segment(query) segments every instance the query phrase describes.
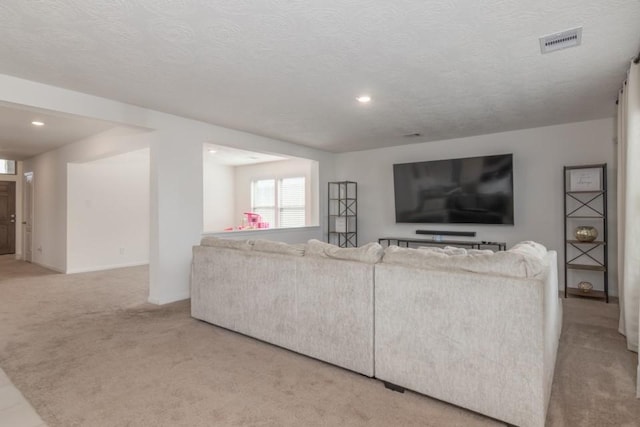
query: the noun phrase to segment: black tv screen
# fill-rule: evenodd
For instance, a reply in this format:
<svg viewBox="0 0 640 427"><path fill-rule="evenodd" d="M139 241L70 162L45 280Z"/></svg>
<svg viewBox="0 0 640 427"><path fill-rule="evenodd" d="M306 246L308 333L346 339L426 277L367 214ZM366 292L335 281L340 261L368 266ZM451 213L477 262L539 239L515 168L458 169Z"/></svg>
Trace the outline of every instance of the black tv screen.
<svg viewBox="0 0 640 427"><path fill-rule="evenodd" d="M513 154L419 162L393 165L394 173L396 223L433 223L514 224L513 203Z"/></svg>

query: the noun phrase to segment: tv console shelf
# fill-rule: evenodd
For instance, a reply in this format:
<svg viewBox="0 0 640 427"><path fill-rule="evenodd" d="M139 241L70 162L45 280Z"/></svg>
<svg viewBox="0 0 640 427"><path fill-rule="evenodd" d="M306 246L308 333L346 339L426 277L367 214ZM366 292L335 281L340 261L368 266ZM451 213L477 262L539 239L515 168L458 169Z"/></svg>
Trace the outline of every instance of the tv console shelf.
<svg viewBox="0 0 640 427"><path fill-rule="evenodd" d="M506 242L474 241L452 240L415 239L413 238L389 237L378 238L378 243L389 246L395 243L398 246L408 247L412 244L435 246L453 246L464 247L472 249L481 249L484 247L493 247L500 251L506 250Z"/></svg>

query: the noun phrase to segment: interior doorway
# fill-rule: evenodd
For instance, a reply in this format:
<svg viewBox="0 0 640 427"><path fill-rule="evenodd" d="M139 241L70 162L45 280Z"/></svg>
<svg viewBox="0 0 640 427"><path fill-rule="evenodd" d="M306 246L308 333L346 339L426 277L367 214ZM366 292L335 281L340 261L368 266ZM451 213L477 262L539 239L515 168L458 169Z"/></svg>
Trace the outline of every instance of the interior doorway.
<svg viewBox="0 0 640 427"><path fill-rule="evenodd" d="M16 183L11 181L0 181L0 255L11 254L15 254L16 226Z"/></svg>
<svg viewBox="0 0 640 427"><path fill-rule="evenodd" d="M22 222L23 232L22 234L23 238L22 240L23 260L28 262L32 262L32 238L33 216L33 172L24 173L23 190L23 218Z"/></svg>

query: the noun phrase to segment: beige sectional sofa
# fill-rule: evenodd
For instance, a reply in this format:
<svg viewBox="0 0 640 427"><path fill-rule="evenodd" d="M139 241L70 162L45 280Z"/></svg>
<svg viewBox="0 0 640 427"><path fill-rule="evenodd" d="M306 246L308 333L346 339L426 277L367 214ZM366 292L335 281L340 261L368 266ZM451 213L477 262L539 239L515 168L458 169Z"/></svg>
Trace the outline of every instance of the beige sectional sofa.
<svg viewBox="0 0 640 427"><path fill-rule="evenodd" d="M495 254L485 251L387 248L382 258L382 248L374 243L358 249L345 250L316 241L303 245L287 245L275 242L245 242L205 238L200 246L194 247L192 274L192 317L230 329L395 385L440 399L515 425L543 427L549 399L562 318L562 309L558 296L556 253L526 242L510 251Z"/></svg>
<svg viewBox="0 0 640 427"><path fill-rule="evenodd" d="M558 296L556 252L551 251L544 255L543 270L528 271L523 262L522 270L490 271L482 274L451 267L446 271L412 265L404 254L375 266L375 378L449 402L518 426L544 426L550 394L561 327L562 309Z"/></svg>
<svg viewBox="0 0 640 427"><path fill-rule="evenodd" d="M210 239L193 248L191 291L191 316L371 377L374 373L373 341L374 337L374 263L331 258L323 256L306 256L287 254L285 245L279 253L276 244L269 251L207 245L224 243ZM262 248L268 248L268 243L260 242ZM373 258L380 259L381 253Z"/></svg>

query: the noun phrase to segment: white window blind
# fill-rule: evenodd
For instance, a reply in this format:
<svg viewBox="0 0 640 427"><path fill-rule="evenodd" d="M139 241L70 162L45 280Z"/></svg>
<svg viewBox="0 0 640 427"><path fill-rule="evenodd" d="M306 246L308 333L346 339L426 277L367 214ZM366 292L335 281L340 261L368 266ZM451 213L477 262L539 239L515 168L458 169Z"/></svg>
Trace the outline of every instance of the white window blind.
<svg viewBox="0 0 640 427"><path fill-rule="evenodd" d="M269 179L256 180L252 182L252 211L262 216L264 222L268 222L271 228L302 227L306 225L306 212L305 177L291 177L293 178Z"/></svg>
<svg viewBox="0 0 640 427"><path fill-rule="evenodd" d="M263 222L268 222L271 227L276 227L276 207L275 203L276 199L276 192L275 179L266 179L262 180L257 180L252 182L252 211L262 216Z"/></svg>
<svg viewBox="0 0 640 427"><path fill-rule="evenodd" d="M305 177L296 177L294 178L286 178L279 180L279 201L278 205L279 209L279 227L301 227L305 225Z"/></svg>

